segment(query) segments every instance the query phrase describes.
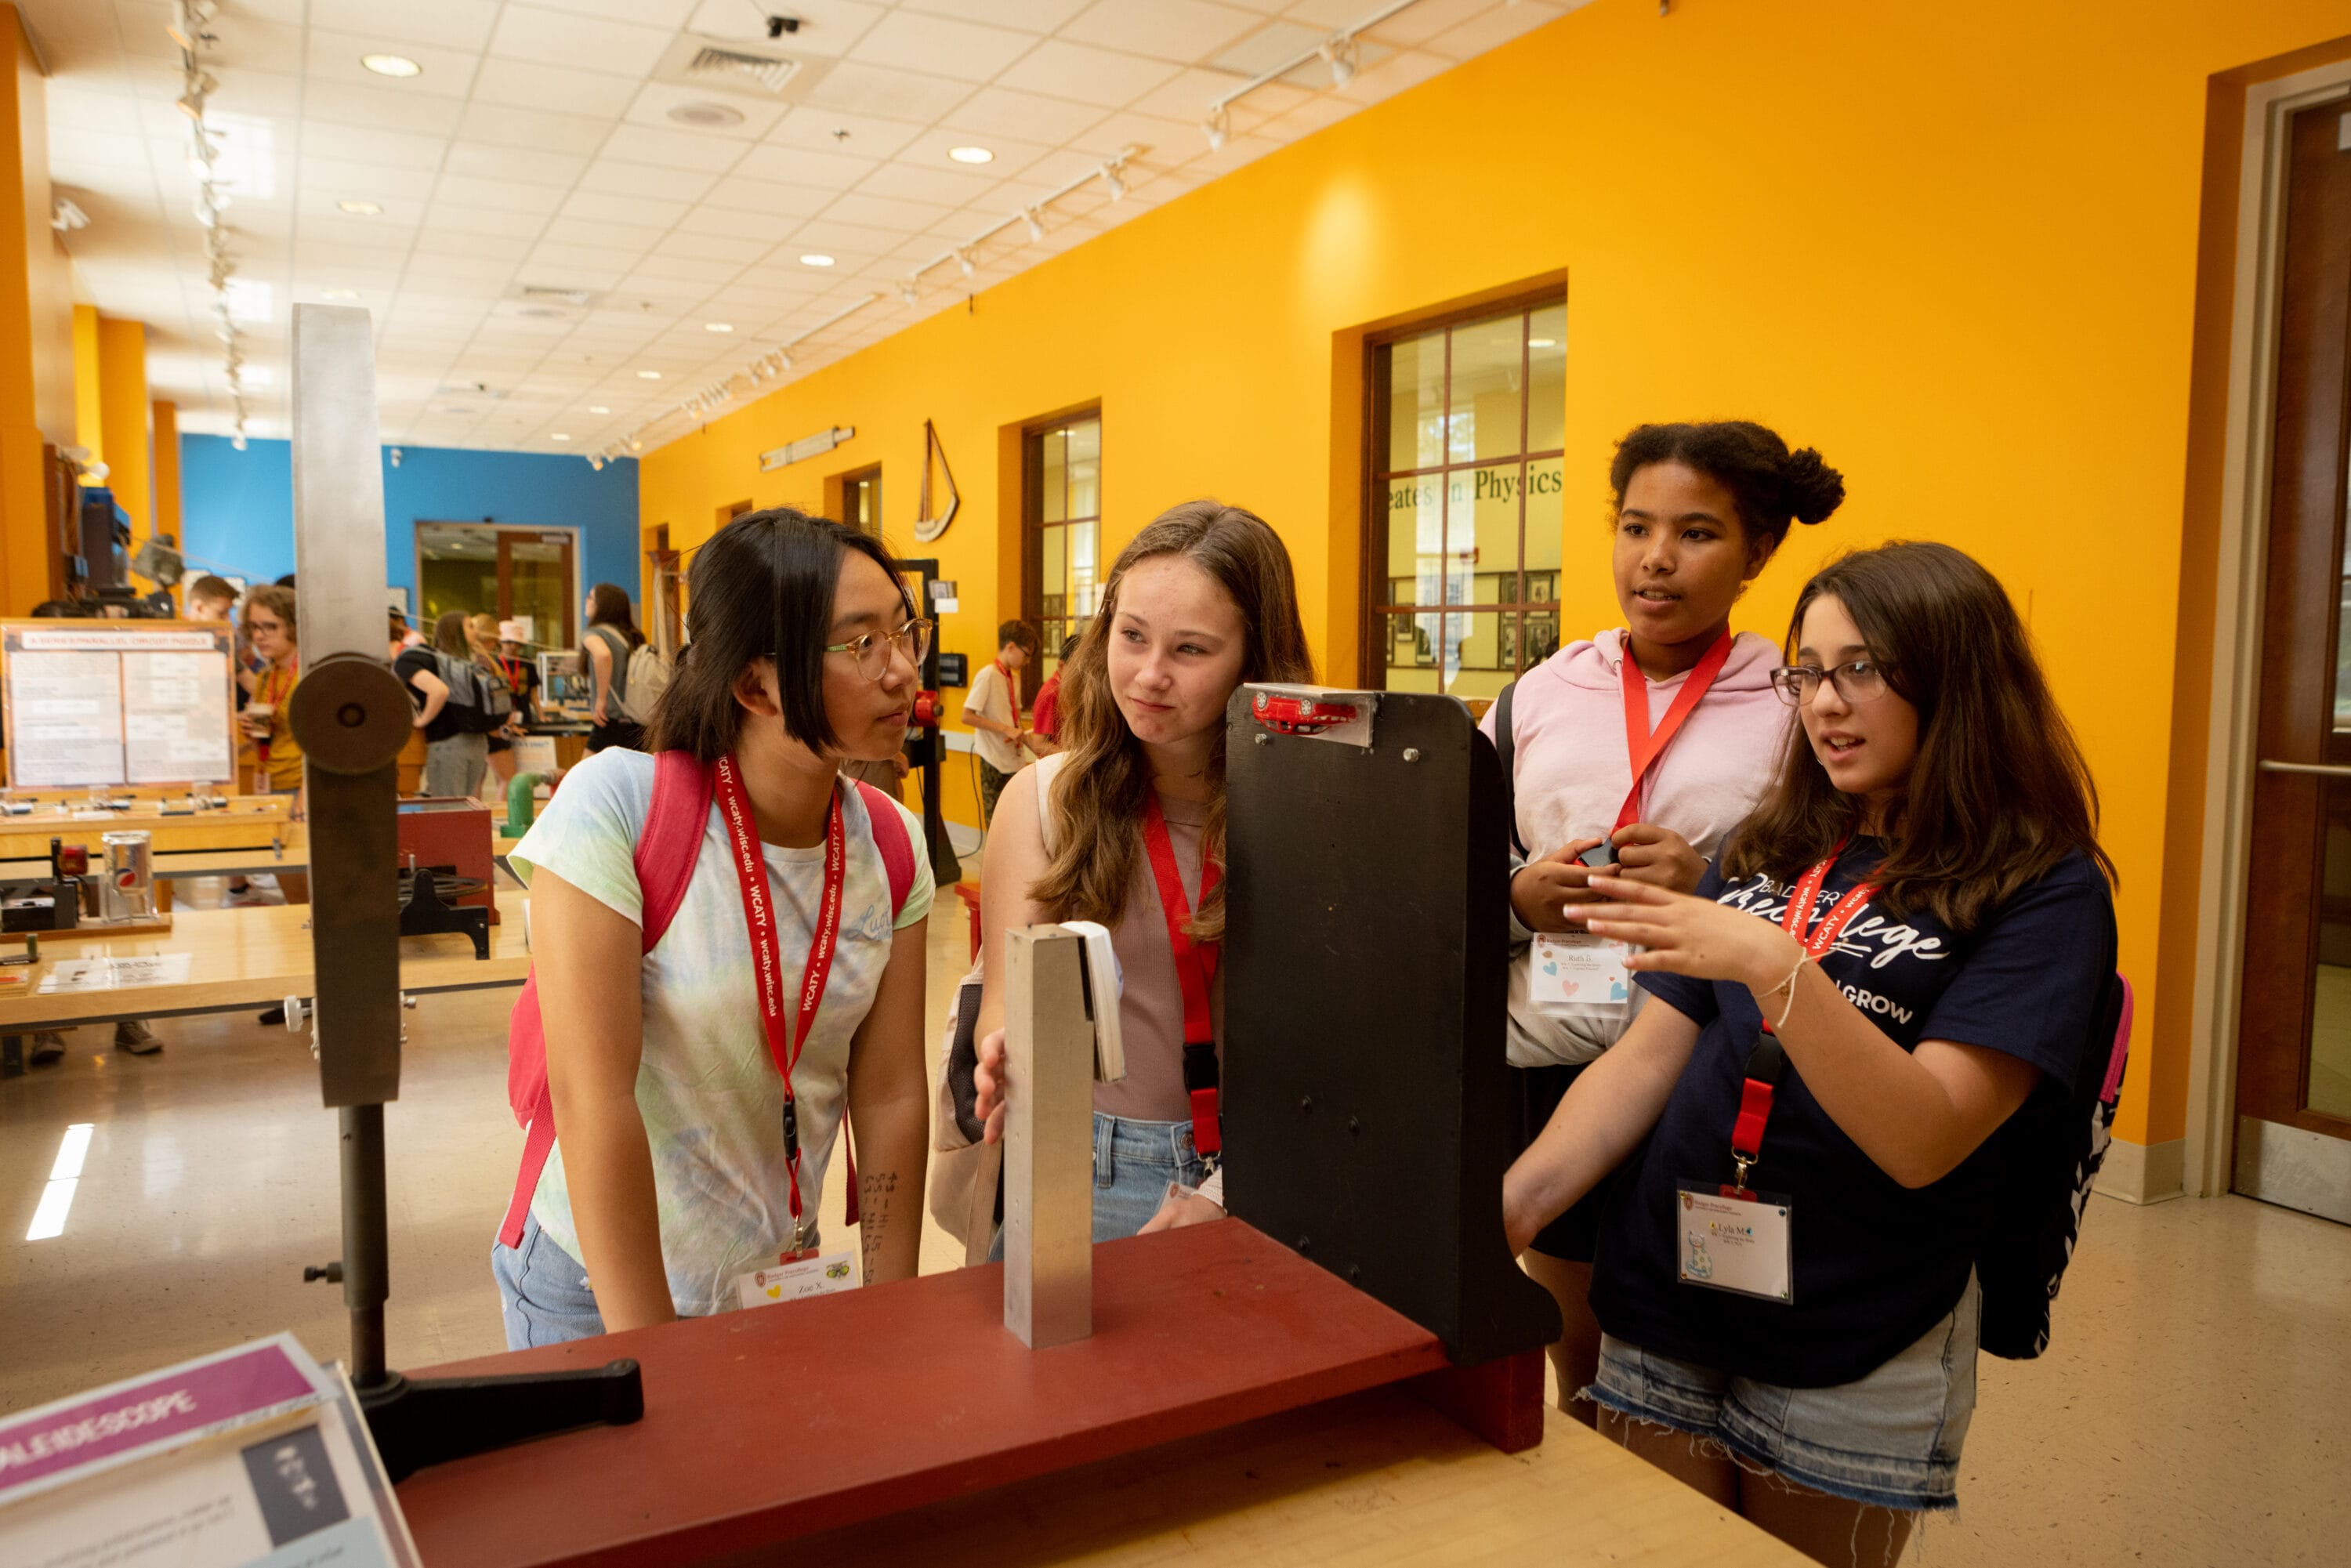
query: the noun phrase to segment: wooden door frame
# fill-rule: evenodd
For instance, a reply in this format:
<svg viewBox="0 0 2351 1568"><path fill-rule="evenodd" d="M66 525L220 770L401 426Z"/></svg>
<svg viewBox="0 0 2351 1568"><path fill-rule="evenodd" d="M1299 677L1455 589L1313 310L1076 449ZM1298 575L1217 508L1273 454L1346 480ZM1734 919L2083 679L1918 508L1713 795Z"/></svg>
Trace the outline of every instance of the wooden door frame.
<svg viewBox="0 0 2351 1568"><path fill-rule="evenodd" d="M539 525L441 517L415 519L412 526L413 581L415 609L409 621L430 639L431 628L423 624L423 530L425 527L488 528L494 531L494 556L498 574L500 604L508 602L508 555L502 543L507 532L568 536L567 550L572 587L565 607L566 625L576 630L580 606L584 601L584 531L578 525ZM500 611L502 618L510 612Z"/></svg>
<svg viewBox="0 0 2351 1568"><path fill-rule="evenodd" d="M2237 1063L2262 625L2273 466L2287 121L2297 111L2340 99L2351 108L2351 61L2340 61L2247 87L2237 193L2225 434L2213 605L2213 674L2207 738L2189 1030L2189 1095L2184 1145L2177 1175L2143 1155L2139 1172L2124 1171L2117 1196L2146 1201L2175 1195L2218 1196L2231 1191L2237 1147Z"/></svg>

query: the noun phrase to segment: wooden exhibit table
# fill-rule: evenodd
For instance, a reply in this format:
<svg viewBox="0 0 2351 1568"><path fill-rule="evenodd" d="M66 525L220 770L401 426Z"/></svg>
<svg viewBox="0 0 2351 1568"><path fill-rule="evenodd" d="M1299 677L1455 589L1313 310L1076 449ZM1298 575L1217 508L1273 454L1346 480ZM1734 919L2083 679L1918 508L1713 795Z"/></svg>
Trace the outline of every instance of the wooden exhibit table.
<svg viewBox="0 0 2351 1568"><path fill-rule="evenodd" d="M311 996L315 986L308 905L271 905L231 909L175 911L169 934L80 942L51 956L47 946L30 982L33 992L0 999L0 1032L10 1036L130 1018L150 1019L270 1006L292 995ZM491 956L476 960L470 937L455 934L401 938L401 988L413 995L521 985L530 967L524 929L523 893L511 891L497 894L503 923L490 926ZM183 985L37 995L40 979L60 961L88 958L102 952L134 957L185 953L192 956L190 978Z"/></svg>
<svg viewBox="0 0 2351 1568"><path fill-rule="evenodd" d="M94 860L101 858L103 833L142 830L151 832L152 853L202 851L264 850L308 845L304 825L291 820L289 797L230 797L230 806L222 810L169 815L141 810L83 818L48 810L29 815L0 817L0 860L38 859L46 865L51 839L89 847Z"/></svg>
<svg viewBox="0 0 2351 1568"><path fill-rule="evenodd" d="M1350 1529L1360 1561L1453 1560L1456 1541L1522 1548L1525 1561L1614 1560L1646 1544L1666 1562L1782 1561L1758 1533L1577 1425L1552 1421L1543 1448L1511 1456L1490 1448L1406 1391L1455 1375L1427 1331L1236 1219L1096 1246L1093 1336L1031 1353L1002 1325L1003 1267L993 1265L415 1372L446 1377L595 1367L619 1356L642 1363L645 1415L632 1426L592 1427L423 1469L397 1489L423 1560L435 1568L777 1560L786 1541L793 1561L1050 1561L1116 1540L1141 1560L1207 1552L1199 1524L1235 1511L1226 1546L1290 1542L1280 1560L1322 1558L1318 1524Z"/></svg>

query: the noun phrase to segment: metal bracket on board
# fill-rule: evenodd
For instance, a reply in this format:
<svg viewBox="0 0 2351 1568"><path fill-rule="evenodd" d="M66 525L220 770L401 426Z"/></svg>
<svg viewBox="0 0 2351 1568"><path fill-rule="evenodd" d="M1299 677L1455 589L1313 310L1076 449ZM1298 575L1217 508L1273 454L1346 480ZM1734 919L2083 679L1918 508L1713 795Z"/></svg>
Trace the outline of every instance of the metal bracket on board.
<svg viewBox="0 0 2351 1568"><path fill-rule="evenodd" d="M1373 744L1373 729L1381 693L1285 684L1260 684L1246 687L1250 716L1260 727L1259 744L1266 743L1267 732L1357 746L1368 749Z"/></svg>

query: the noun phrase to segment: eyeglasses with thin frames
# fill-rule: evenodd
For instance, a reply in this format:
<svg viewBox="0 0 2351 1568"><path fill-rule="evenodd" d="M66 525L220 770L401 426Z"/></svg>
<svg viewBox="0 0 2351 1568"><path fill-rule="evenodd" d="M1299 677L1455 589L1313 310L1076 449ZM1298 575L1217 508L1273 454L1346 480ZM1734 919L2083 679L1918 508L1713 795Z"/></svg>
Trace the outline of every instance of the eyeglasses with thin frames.
<svg viewBox="0 0 2351 1568"><path fill-rule="evenodd" d="M842 643L824 645L824 653L850 653L861 675L878 682L887 674L892 648L904 651L911 663L919 669L926 656L935 623L927 618L916 618L886 633L866 633Z"/></svg>
<svg viewBox="0 0 2351 1568"><path fill-rule="evenodd" d="M1807 665L1784 666L1772 671L1771 682L1782 701L1799 708L1810 701L1824 678L1831 683L1845 704L1857 706L1879 696L1886 690L1886 667L1879 662L1865 659L1848 662L1827 670Z"/></svg>

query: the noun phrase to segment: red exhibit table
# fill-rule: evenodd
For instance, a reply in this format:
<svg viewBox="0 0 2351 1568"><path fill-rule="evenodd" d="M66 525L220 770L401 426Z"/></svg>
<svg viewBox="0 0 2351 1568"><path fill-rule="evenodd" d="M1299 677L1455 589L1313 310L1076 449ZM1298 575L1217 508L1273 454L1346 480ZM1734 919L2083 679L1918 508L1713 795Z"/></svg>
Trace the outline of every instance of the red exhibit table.
<svg viewBox="0 0 2351 1568"><path fill-rule="evenodd" d="M1097 1246L1092 1337L1032 1353L1002 1326L1002 1268L984 1267L426 1370L424 1376L468 1375L592 1367L624 1355L642 1362L646 1414L633 1426L585 1429L423 1469L397 1489L424 1561L434 1568L482 1565L674 1563L744 1551L1018 1481L1410 1378L1438 1406L1514 1448L1541 1431L1540 1352L1466 1373L1451 1369L1435 1335L1237 1219Z"/></svg>

